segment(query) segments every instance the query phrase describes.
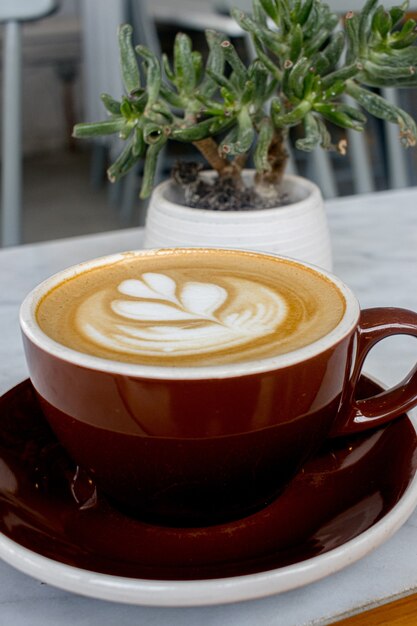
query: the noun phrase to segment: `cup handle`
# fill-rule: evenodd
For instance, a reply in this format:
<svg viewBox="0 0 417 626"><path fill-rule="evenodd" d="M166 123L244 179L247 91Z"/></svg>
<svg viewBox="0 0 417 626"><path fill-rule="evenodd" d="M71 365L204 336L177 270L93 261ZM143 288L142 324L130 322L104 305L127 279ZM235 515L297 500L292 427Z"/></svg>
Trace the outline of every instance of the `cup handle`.
<svg viewBox="0 0 417 626"><path fill-rule="evenodd" d="M417 403L417 364L399 384L383 392L369 398L356 400L356 388L366 356L373 346L381 340L387 337L399 334L404 334L417 337L417 313L406 309L396 308L372 308L361 311L357 332L357 346L355 360L350 378L343 395L338 416L329 436L336 436L347 435L360 432L370 428L384 424L414 407Z"/></svg>

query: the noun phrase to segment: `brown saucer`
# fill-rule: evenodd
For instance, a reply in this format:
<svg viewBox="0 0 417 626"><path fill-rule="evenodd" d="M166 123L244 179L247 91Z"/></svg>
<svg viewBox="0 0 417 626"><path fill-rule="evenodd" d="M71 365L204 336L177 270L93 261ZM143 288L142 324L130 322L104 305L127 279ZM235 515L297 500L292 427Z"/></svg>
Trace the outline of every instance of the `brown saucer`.
<svg viewBox="0 0 417 626"><path fill-rule="evenodd" d="M229 577L274 569L304 561L338 547L370 528L387 514L401 498L417 469L417 437L410 420L404 415L388 425L356 436L331 441L308 463L276 501L256 514L228 524L195 529L164 528L144 523L126 516L110 506L81 473L76 476L76 468L57 442L46 423L36 402L30 381L26 380L0 398L0 531L15 542L39 554L65 564L106 574L157 580L185 580ZM360 387L361 398L373 394L381 388L363 376Z"/></svg>

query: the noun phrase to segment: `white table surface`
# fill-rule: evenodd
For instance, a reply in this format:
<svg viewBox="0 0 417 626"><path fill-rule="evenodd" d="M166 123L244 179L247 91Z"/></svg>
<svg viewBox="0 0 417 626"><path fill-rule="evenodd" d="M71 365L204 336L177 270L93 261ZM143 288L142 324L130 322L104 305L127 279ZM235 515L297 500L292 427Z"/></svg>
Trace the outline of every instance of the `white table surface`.
<svg viewBox="0 0 417 626"><path fill-rule="evenodd" d="M71 626L81 624L92 626L138 626L191 626L200 625L246 626L321 626L332 622L344 615L417 591L417 511L394 537L367 557L330 577L301 589L259 600L223 606L179 609L153 608L122 605L86 598L62 591L33 579L0 562L0 626ZM417 187L412 189L339 199L326 202L333 243L335 271L357 294L362 306L399 306L417 310ZM18 307L25 294L40 281L60 269L86 259L118 251L141 247L142 232L136 229L0 250L0 394L28 376L18 326ZM416 360L416 341L408 337L388 339L376 347L366 363L366 370L388 384L397 382Z"/></svg>

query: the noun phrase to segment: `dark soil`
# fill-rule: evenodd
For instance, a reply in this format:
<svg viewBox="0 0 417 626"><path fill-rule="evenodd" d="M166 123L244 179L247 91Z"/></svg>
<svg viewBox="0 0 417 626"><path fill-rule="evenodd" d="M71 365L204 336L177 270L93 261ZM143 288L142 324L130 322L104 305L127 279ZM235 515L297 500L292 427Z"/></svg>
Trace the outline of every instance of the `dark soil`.
<svg viewBox="0 0 417 626"><path fill-rule="evenodd" d="M173 169L172 176L176 183L183 189L185 204L190 207L221 211L260 210L280 206L284 206L291 203L286 193L280 193L272 197L264 197L258 194L255 187L245 185L240 177L231 175L219 177L210 180L200 175L202 168L201 164L179 162Z"/></svg>

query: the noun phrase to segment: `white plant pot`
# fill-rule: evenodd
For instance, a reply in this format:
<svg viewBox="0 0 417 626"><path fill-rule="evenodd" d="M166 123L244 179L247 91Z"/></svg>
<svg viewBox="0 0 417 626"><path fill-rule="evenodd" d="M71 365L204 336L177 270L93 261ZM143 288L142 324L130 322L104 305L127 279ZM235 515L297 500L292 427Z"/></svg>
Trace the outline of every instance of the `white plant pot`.
<svg viewBox="0 0 417 626"><path fill-rule="evenodd" d="M284 177L283 190L290 197L291 204L281 207L258 210L228 211L217 211L186 207L182 202L182 191L171 181L162 182L153 192L149 206L145 231L145 248L152 248L190 246L238 248L277 253L314 264L328 270L332 269L330 238L321 192L315 184L305 178L289 175ZM246 171L245 178L250 179L254 172Z"/></svg>

